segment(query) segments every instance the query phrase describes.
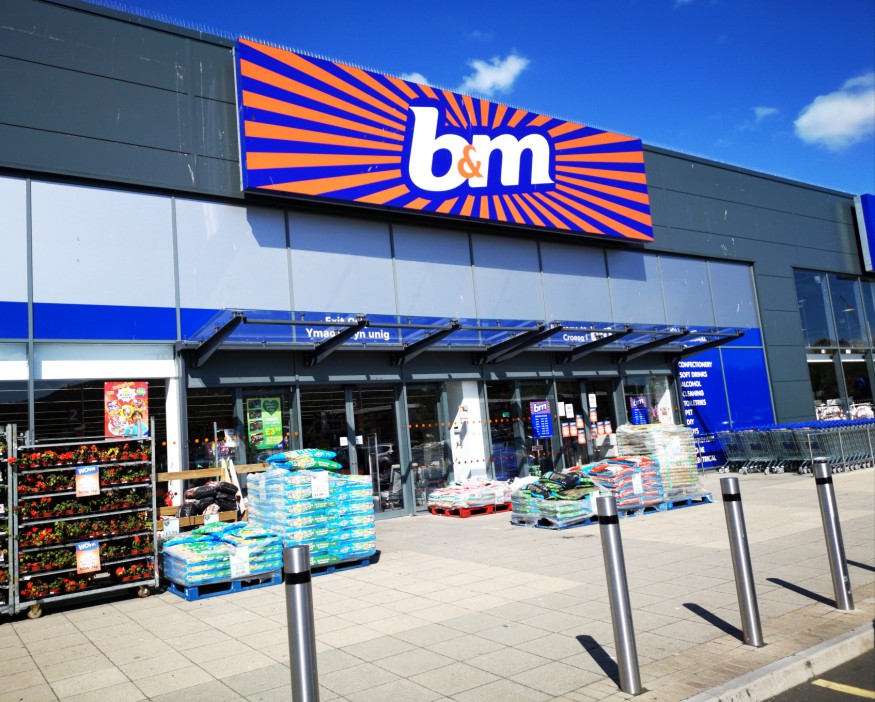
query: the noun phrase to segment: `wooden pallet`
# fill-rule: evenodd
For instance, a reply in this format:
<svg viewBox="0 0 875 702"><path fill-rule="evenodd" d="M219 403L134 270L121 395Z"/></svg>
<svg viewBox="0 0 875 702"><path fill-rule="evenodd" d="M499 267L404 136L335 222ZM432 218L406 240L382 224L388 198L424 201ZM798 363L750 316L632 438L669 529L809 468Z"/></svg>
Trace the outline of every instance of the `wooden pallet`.
<svg viewBox="0 0 875 702"><path fill-rule="evenodd" d="M429 506L430 513L437 516L442 516L460 518L466 518L470 517L509 511L511 510L511 502L465 508L444 508L433 506Z"/></svg>

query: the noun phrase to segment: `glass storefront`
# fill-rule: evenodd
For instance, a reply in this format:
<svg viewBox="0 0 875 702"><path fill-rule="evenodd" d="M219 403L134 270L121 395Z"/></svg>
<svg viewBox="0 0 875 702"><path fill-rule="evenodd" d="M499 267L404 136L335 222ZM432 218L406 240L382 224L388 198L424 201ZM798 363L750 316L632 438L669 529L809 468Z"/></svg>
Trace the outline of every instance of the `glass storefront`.
<svg viewBox="0 0 875 702"><path fill-rule="evenodd" d="M619 381L615 379L589 379L585 382L588 410L588 419L590 435L590 452L591 460L600 460L613 454L615 445L615 436L612 431L621 423L618 419L614 402L615 390Z"/></svg>
<svg viewBox="0 0 875 702"><path fill-rule="evenodd" d="M406 391L407 399L408 429L411 453L411 464L414 486L414 496L415 508L418 512L427 509L427 495L433 490L444 487L453 480L447 432L446 414L442 407L440 386L432 385L408 386Z"/></svg>
<svg viewBox="0 0 875 702"><path fill-rule="evenodd" d="M552 384L547 381L522 381L519 386L521 417L520 425L522 429L520 437L523 458L522 475L539 476L554 469L555 460L554 456L555 432L553 419L556 415L556 402L552 395ZM546 401L551 421L538 423L533 420L533 408L537 414L539 409Z"/></svg>
<svg viewBox="0 0 875 702"><path fill-rule="evenodd" d="M345 392L344 387L306 387L299 390L301 446L332 451L336 454L334 460L342 465L342 473L349 474L351 470L350 440L355 445L355 435L350 436L347 422Z"/></svg>
<svg viewBox="0 0 875 702"><path fill-rule="evenodd" d="M492 450L490 460L492 474L496 480L510 480L517 476L522 462L521 450L518 450L515 429L519 421L518 403L514 403L514 384L507 382L486 383L487 412Z"/></svg>
<svg viewBox="0 0 875 702"><path fill-rule="evenodd" d="M669 376L659 376L629 375L624 380L625 409L632 424L653 424L657 423L670 424L677 423L676 413L671 399Z"/></svg>
<svg viewBox="0 0 875 702"><path fill-rule="evenodd" d="M580 382L556 382L557 402L557 414L559 418L560 428L559 436L563 466L567 468L575 465L587 463L589 459L587 432L584 410L582 402Z"/></svg>
<svg viewBox="0 0 875 702"><path fill-rule="evenodd" d="M875 348L875 283L852 276L813 271L795 270L794 276L804 338L808 353L808 366L816 418L821 419L836 419L873 417L871 382L875 374L872 362L872 352Z"/></svg>
<svg viewBox="0 0 875 702"><path fill-rule="evenodd" d="M395 405L395 388L391 386L360 386L351 389L354 419L356 453L359 474L370 475L375 497L380 498L374 502L377 511L389 511L400 510L404 507L401 464L398 449L398 438Z"/></svg>

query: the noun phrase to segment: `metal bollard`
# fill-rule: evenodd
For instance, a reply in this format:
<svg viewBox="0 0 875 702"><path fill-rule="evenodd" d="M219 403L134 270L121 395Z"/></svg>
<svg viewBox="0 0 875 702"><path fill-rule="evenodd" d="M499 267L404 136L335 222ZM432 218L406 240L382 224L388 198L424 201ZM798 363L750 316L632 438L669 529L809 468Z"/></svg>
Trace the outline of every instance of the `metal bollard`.
<svg viewBox="0 0 875 702"><path fill-rule="evenodd" d="M740 494L738 477L727 477L720 480L725 515L729 537L732 560L742 625L744 644L762 648L764 644L754 582L747 536Z"/></svg>
<svg viewBox="0 0 875 702"><path fill-rule="evenodd" d="M596 502L609 595L621 690L632 695L639 695L642 690L626 575L616 502L614 496L603 496L597 498Z"/></svg>
<svg viewBox="0 0 875 702"><path fill-rule="evenodd" d="M834 492L831 469L825 460L818 460L814 465L815 482L821 511L822 520L837 609L849 611L854 609L853 597L843 543L841 528Z"/></svg>
<svg viewBox="0 0 875 702"><path fill-rule="evenodd" d="M308 545L288 547L283 550L283 568L286 596L292 695L293 702L319 702L319 687L318 680L309 549Z"/></svg>

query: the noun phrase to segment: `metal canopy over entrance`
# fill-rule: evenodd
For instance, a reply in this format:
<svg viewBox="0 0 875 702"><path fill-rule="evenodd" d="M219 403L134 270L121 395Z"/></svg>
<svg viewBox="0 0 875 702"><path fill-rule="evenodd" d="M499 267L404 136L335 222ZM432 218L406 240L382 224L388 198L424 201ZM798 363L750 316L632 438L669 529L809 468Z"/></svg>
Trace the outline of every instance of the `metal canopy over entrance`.
<svg viewBox="0 0 875 702"><path fill-rule="evenodd" d="M542 322L523 320L508 324L491 324L483 320L448 320L445 324L418 323L411 318L406 322L383 321L363 314L339 316L338 321L322 321L288 316L269 318L250 316L243 310L222 310L189 340L176 345L179 352L185 352L194 368L201 367L220 347L230 349L250 349L256 346L273 350L286 349L302 352L304 366L313 367L338 350L375 349L389 353L391 365L400 366L427 352L470 350L473 365L499 364L525 352L553 352L555 363L562 365L576 362L596 352L610 353L612 363L621 365L650 353L660 353L670 359L686 357L739 339L745 334L740 329L693 328L672 326L588 325L556 321ZM271 327L307 328L307 339L298 338L292 330L286 337L240 332L247 327L265 330ZM378 343L357 343L366 328L377 329L384 335ZM447 343L454 335L461 336L465 332L463 339L456 343Z"/></svg>

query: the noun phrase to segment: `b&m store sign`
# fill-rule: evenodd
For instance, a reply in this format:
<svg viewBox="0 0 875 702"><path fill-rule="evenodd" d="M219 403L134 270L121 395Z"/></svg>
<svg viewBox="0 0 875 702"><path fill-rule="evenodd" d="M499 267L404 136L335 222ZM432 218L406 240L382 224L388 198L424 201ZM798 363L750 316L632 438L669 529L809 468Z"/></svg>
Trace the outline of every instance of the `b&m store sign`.
<svg viewBox="0 0 875 702"><path fill-rule="evenodd" d="M442 90L241 39L236 46L237 81L243 189L324 198L534 227L643 241L653 238L642 146L640 140Z"/></svg>

